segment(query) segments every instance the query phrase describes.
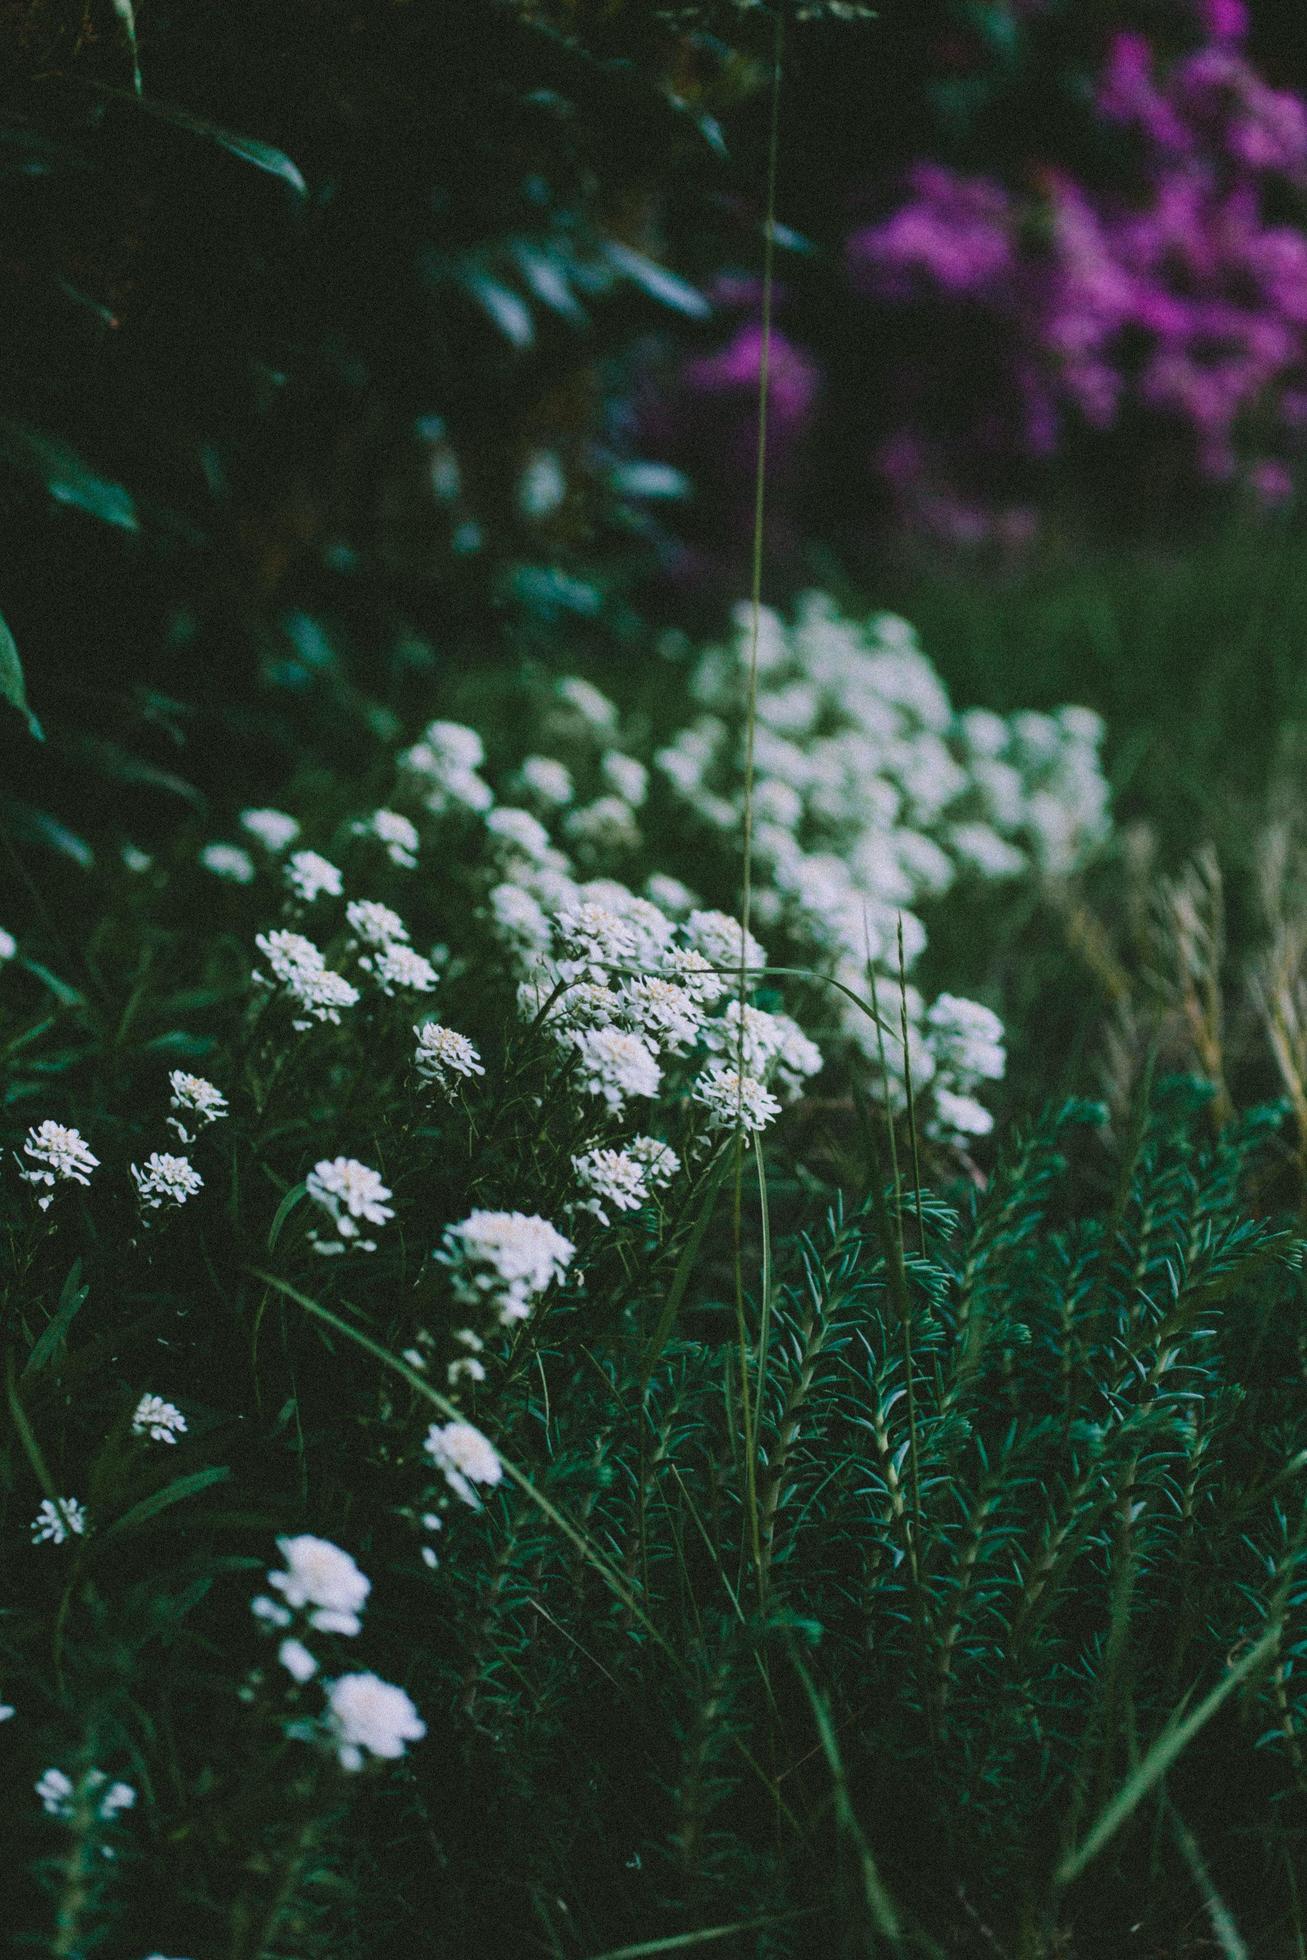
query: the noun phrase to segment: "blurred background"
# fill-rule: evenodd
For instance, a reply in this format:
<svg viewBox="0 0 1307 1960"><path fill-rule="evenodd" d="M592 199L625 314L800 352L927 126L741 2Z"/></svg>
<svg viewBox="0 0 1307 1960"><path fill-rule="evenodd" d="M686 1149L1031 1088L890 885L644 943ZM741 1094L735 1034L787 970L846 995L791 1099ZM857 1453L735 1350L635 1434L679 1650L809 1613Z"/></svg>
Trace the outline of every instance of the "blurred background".
<svg viewBox="0 0 1307 1960"><path fill-rule="evenodd" d="M958 700L1002 707L1081 698L1105 713L1119 812L1148 818L1165 856L1214 833L1238 858L1269 780L1296 784L1307 608L1298 490L1307 426L1307 19L1290 0L880 0L879 6L559 0L4 0L0 8L0 501L5 541L0 563L0 767L6 835L28 879L67 873L130 838L145 844L212 802L265 795L318 743L340 760L474 663L658 664L716 629L749 583L771 84L780 53L775 286L763 583L779 604L810 586L911 616Z"/></svg>

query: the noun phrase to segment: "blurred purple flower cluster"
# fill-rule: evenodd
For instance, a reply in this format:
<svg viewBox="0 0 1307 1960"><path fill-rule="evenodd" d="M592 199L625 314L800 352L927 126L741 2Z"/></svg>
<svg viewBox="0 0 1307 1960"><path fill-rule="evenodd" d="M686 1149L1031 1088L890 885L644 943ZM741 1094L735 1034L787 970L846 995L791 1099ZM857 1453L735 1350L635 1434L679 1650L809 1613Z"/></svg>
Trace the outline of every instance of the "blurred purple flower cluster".
<svg viewBox="0 0 1307 1960"><path fill-rule="evenodd" d="M848 240L847 261L855 290L883 306L909 310L936 331L924 378L907 374L889 396L911 405L937 389L940 355L966 362L973 379L973 411L961 427L928 432L908 419L882 437L875 460L905 515L963 540L1031 526L1030 513L973 502L953 487L957 450L971 449L962 473L1052 458L1077 431L1149 430L1180 444L1182 469L1207 482L1245 481L1267 502L1286 498L1307 423L1307 235L1268 214L1307 188L1307 106L1297 94L1269 87L1244 52L1246 17L1238 0L1208 0L1202 44L1164 65L1144 34L1121 31L1111 40L1093 90L1096 115L1134 140L1136 162L1128 183L1106 190L1079 182L1062 168L1042 167L1019 189L923 163L911 170L904 201ZM998 362L996 374L974 364L977 351Z"/></svg>
<svg viewBox="0 0 1307 1960"><path fill-rule="evenodd" d="M773 397L782 456L832 440L811 426L819 404L872 468L862 498L887 497L901 525L960 543L1021 543L1036 529L1053 462L1075 456L1099 470L1098 485L1177 500L1215 485L1242 485L1266 505L1288 499L1307 438L1307 236L1298 221L1307 206L1307 104L1299 94L1269 85L1249 55L1243 0L1193 0L1182 35L1163 46L1128 26L1114 31L1068 95L1086 106L1092 140L1071 165L1046 126L999 176L919 160L844 241L848 307L836 330L844 371L826 373L826 326L809 327L810 351L778 334L773 343ZM758 332L746 324L725 350L690 363L683 373L684 406L712 419L757 387ZM706 467L710 485L726 451L717 441Z"/></svg>

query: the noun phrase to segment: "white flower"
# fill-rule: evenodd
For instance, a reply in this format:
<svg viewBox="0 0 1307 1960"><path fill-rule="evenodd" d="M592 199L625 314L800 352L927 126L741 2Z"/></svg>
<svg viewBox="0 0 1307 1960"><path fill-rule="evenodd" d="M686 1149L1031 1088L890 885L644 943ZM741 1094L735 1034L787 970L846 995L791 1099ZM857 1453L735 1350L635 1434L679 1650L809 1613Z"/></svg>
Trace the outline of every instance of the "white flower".
<svg viewBox="0 0 1307 1960"><path fill-rule="evenodd" d="M130 1168L143 1209L153 1212L168 1204L180 1206L203 1187L203 1179L185 1157L168 1153L152 1152L143 1168L133 1163Z"/></svg>
<svg viewBox="0 0 1307 1960"><path fill-rule="evenodd" d="M48 1815L64 1818L72 1817L74 1811L73 1797L75 1787L70 1777L60 1769L52 1767L45 1771L34 1787L37 1795Z"/></svg>
<svg viewBox="0 0 1307 1960"><path fill-rule="evenodd" d="M606 734L616 726L617 711L613 704L597 687L578 677L565 677L558 680L555 686L555 694L558 701L587 727L600 734Z"/></svg>
<svg viewBox="0 0 1307 1960"><path fill-rule="evenodd" d="M168 1126L176 1132L182 1142L189 1144L204 1127L226 1116L228 1109L226 1097L210 1081L179 1069L170 1071L170 1109L179 1113L168 1119Z"/></svg>
<svg viewBox="0 0 1307 1960"><path fill-rule="evenodd" d="M329 1718L336 1740L338 1760L350 1772L362 1770L367 1756L395 1760L405 1754L405 1744L420 1740L427 1730L410 1698L402 1689L382 1681L373 1673L355 1673L333 1680L328 1690Z"/></svg>
<svg viewBox="0 0 1307 1960"><path fill-rule="evenodd" d="M486 834L499 854L507 858L522 857L531 862L548 862L554 853L548 833L538 819L527 810L513 807L501 807L490 812L485 819Z"/></svg>
<svg viewBox="0 0 1307 1960"><path fill-rule="evenodd" d="M553 967L543 962L518 988L519 1011L525 1019L534 1019L552 998L548 1020L549 1031L561 1042L568 1043L575 1028L608 1026L619 1016L621 1000L616 990L596 982L579 981L564 985Z"/></svg>
<svg viewBox="0 0 1307 1960"><path fill-rule="evenodd" d="M998 880L1018 875L1025 869L1026 860L1020 849L1002 837L990 825L978 822L956 824L949 836L950 846L965 867L988 879Z"/></svg>
<svg viewBox="0 0 1307 1960"><path fill-rule="evenodd" d="M320 1160L306 1178L307 1196L331 1217L341 1241L354 1241L353 1249L368 1251L375 1250L375 1240L360 1239L358 1220L381 1226L395 1215L385 1202L392 1194L375 1171L354 1159L338 1157L333 1160ZM323 1253L343 1251L346 1247L338 1241L321 1242L313 1232L316 1249Z"/></svg>
<svg viewBox="0 0 1307 1960"><path fill-rule="evenodd" d="M89 1185L89 1174L100 1164L76 1129L46 1119L40 1125L30 1128L23 1147L23 1154L33 1161L30 1167L20 1165L20 1176L31 1185L46 1188L46 1195L38 1198L39 1209L46 1210L52 1201L53 1189L58 1181L74 1181L84 1186Z"/></svg>
<svg viewBox="0 0 1307 1960"><path fill-rule="evenodd" d="M204 846L199 853L200 864L212 874L225 881L243 885L251 883L255 876L255 866L247 851L238 846L219 842Z"/></svg>
<svg viewBox="0 0 1307 1960"><path fill-rule="evenodd" d="M341 975L326 969L318 971L307 970L296 973L287 981L287 990L305 1013L292 1020L292 1027L299 1032L309 1028L314 1021L340 1025L340 1009L355 1005L359 998L358 990Z"/></svg>
<svg viewBox="0 0 1307 1960"><path fill-rule="evenodd" d="M530 961L545 950L550 943L551 931L548 919L538 900L520 885L512 882L502 882L490 890L487 901L494 930L516 954Z"/></svg>
<svg viewBox="0 0 1307 1960"><path fill-rule="evenodd" d="M649 1197L644 1168L631 1153L610 1148L596 1148L572 1158L572 1166L584 1188L593 1193L584 1205L604 1226L612 1222L603 1204L610 1203L620 1210L637 1210Z"/></svg>
<svg viewBox="0 0 1307 1960"><path fill-rule="evenodd" d="M313 943L302 935L284 928L256 935L256 944L272 971L274 982L257 971L252 975L257 984L268 985L279 982L291 997L305 1012L291 1022L297 1031L309 1027L314 1020L339 1024L341 1008L354 1005L359 998L358 991L342 976L326 968L322 953Z"/></svg>
<svg viewBox="0 0 1307 1960"><path fill-rule="evenodd" d="M251 1611L258 1620L267 1627L280 1630L290 1625L293 1617L290 1611L285 1607L260 1594L251 1601Z"/></svg>
<svg viewBox="0 0 1307 1960"><path fill-rule="evenodd" d="M641 1036L611 1026L580 1030L571 1037L579 1058L579 1079L588 1092L601 1096L613 1113L619 1113L630 1096L651 1097L657 1094L662 1073L654 1053Z"/></svg>
<svg viewBox="0 0 1307 1960"><path fill-rule="evenodd" d="M461 1304L487 1304L495 1310L501 1326L526 1318L537 1297L562 1276L572 1259L575 1247L540 1216L475 1209L464 1221L444 1229L442 1248L435 1257L450 1268L454 1295Z"/></svg>
<svg viewBox="0 0 1307 1960"><path fill-rule="evenodd" d="M617 795L606 795L569 811L563 820L562 829L569 842L591 852L631 851L639 846L641 835L630 805Z"/></svg>
<svg viewBox="0 0 1307 1960"><path fill-rule="evenodd" d="M634 808L642 807L648 795L649 773L645 765L635 758L612 749L601 756L600 771L606 785L615 795Z"/></svg>
<svg viewBox="0 0 1307 1960"><path fill-rule="evenodd" d="M738 921L719 911L701 911L691 913L685 929L690 945L704 956L711 966L738 974L742 960L747 971L764 968L768 960L765 950L752 934L746 934Z"/></svg>
<svg viewBox="0 0 1307 1960"><path fill-rule="evenodd" d="M433 1424L428 1431L424 1447L441 1471L450 1487L463 1501L475 1507L479 1501L473 1485L496 1486L502 1479L502 1464L492 1444L474 1425L463 1421L452 1421L444 1425Z"/></svg>
<svg viewBox="0 0 1307 1960"><path fill-rule="evenodd" d="M963 740L975 755L990 758L1000 756L1007 745L1009 734L1008 724L1002 716L989 710L978 708L963 711L959 718L959 728Z"/></svg>
<svg viewBox="0 0 1307 1960"><path fill-rule="evenodd" d="M85 1534L87 1519L85 1508L71 1496L52 1500L43 1500L31 1525L33 1544L49 1542L57 1546L64 1544L72 1536Z"/></svg>
<svg viewBox="0 0 1307 1960"><path fill-rule="evenodd" d="M304 1644L291 1636L283 1641L278 1648L278 1660L297 1683L303 1684L317 1672L318 1663Z"/></svg>
<svg viewBox="0 0 1307 1960"><path fill-rule="evenodd" d="M282 1594L287 1607L299 1612L309 1608L309 1624L317 1630L352 1636L360 1632L362 1611L372 1586L370 1580L362 1573L350 1555L330 1541L308 1534L277 1538L277 1544L287 1570L268 1573L268 1584Z"/></svg>
<svg viewBox="0 0 1307 1960"><path fill-rule="evenodd" d="M627 922L609 907L592 901L585 901L561 911L554 923L559 953L558 966L560 976L566 980L589 979L601 983L607 981L611 968L634 965L637 958L636 934Z"/></svg>
<svg viewBox="0 0 1307 1960"><path fill-rule="evenodd" d="M536 449L530 455L517 482L515 499L520 516L529 521L539 521L551 515L563 502L567 493L567 479L559 457L552 450Z"/></svg>
<svg viewBox="0 0 1307 1960"><path fill-rule="evenodd" d="M570 773L562 762L548 756L534 755L526 758L519 767L516 780L522 791L547 808L552 809L562 808L571 801L574 791Z"/></svg>
<svg viewBox="0 0 1307 1960"><path fill-rule="evenodd" d="M346 919L350 934L357 942L376 948L383 948L391 944L407 942L409 935L403 921L395 911L378 901L360 899L346 902Z"/></svg>
<svg viewBox="0 0 1307 1960"><path fill-rule="evenodd" d="M819 1048L788 1015L779 1014L772 1017L781 1032L781 1044L774 1066L774 1080L784 1102L793 1101L802 1093L804 1082L821 1071L824 1059Z"/></svg>
<svg viewBox="0 0 1307 1960"><path fill-rule="evenodd" d="M933 1093L933 1109L926 1126L928 1135L939 1141L954 1142L966 1137L979 1137L989 1134L994 1126L994 1119L991 1113L972 1096L956 1093L944 1087L937 1087Z"/></svg>
<svg viewBox="0 0 1307 1960"><path fill-rule="evenodd" d="M242 828L258 840L270 853L278 854L294 842L300 832L300 824L293 816L276 809L251 808L241 812L239 820Z"/></svg>
<svg viewBox="0 0 1307 1960"><path fill-rule="evenodd" d="M671 947L663 955L663 968L700 1006L714 1006L729 989L730 980L716 972L703 953L693 948Z"/></svg>
<svg viewBox="0 0 1307 1960"><path fill-rule="evenodd" d="M680 1160L676 1152L666 1143L647 1135L640 1135L633 1138L626 1147L628 1153L643 1168L647 1184L654 1190L670 1181L680 1169Z"/></svg>
<svg viewBox="0 0 1307 1960"><path fill-rule="evenodd" d="M18 949L16 938L7 930L0 927L0 966L15 958Z"/></svg>
<svg viewBox="0 0 1307 1960"><path fill-rule="evenodd" d="M697 896L680 880L667 874L656 872L650 875L645 884L645 896L665 914L677 917L685 916L698 905Z"/></svg>
<svg viewBox="0 0 1307 1960"><path fill-rule="evenodd" d="M696 1080L691 1091L692 1098L706 1109L709 1127L713 1129L742 1129L751 1133L761 1132L780 1112L781 1104L757 1079L720 1064L713 1064Z"/></svg>
<svg viewBox="0 0 1307 1960"><path fill-rule="evenodd" d="M765 1011L746 1004L742 1010L738 998L727 1003L723 1016L705 1029L705 1045L712 1051L724 1056L751 1075L764 1078L786 1042L787 1031L778 1018Z"/></svg>
<svg viewBox="0 0 1307 1960"><path fill-rule="evenodd" d="M421 740L441 772L454 773L478 769L485 759L484 745L479 734L472 727L448 721L435 720L428 724Z"/></svg>
<svg viewBox="0 0 1307 1960"><path fill-rule="evenodd" d="M185 1432L188 1426L185 1418L175 1405L152 1393L146 1393L141 1397L132 1418L132 1432L138 1435L147 1435L152 1440L167 1444L175 1444L178 1435Z"/></svg>
<svg viewBox="0 0 1307 1960"><path fill-rule="evenodd" d="M120 1811L131 1808L137 1798L133 1787L121 1781L110 1781L103 1771L95 1769L88 1770L76 1786L64 1771L52 1766L46 1770L35 1785L35 1791L46 1813L62 1820L71 1820L82 1805L88 1808L97 1822L111 1822Z"/></svg>
<svg viewBox="0 0 1307 1960"><path fill-rule="evenodd" d="M982 1080L1001 1080L1005 1069L1002 1023L992 1011L977 1002L944 993L937 998L926 1015L927 1040L941 1076L947 1076L952 1087L964 1095Z"/></svg>
<svg viewBox="0 0 1307 1960"><path fill-rule="evenodd" d="M436 970L428 959L409 946L391 942L373 956L366 957L361 963L370 968L383 994L392 998L397 990L424 993L434 991L438 981Z"/></svg>
<svg viewBox="0 0 1307 1960"><path fill-rule="evenodd" d="M421 740L399 756L400 770L419 780L425 790L426 807L435 815L443 815L451 808L461 807L479 813L491 808L494 794L476 772L484 757L484 745L475 730L452 722L434 721L428 725Z"/></svg>
<svg viewBox="0 0 1307 1960"><path fill-rule="evenodd" d="M434 1022L428 1022L414 1028L417 1041L414 1059L418 1074L446 1094L452 1093L462 1080L485 1073L477 1050L468 1038L454 1030Z"/></svg>
<svg viewBox="0 0 1307 1960"><path fill-rule="evenodd" d="M702 1014L699 1007L686 989L667 979L657 976L641 976L624 982L620 995L622 1007L634 1026L654 1045L679 1053L694 1041L702 1024Z"/></svg>
<svg viewBox="0 0 1307 1960"><path fill-rule="evenodd" d="M324 956L315 944L303 935L287 929L277 928L265 933L257 934L255 942L271 969L274 981L287 986L306 973L320 973L325 970ZM256 971L253 978L262 984L273 984Z"/></svg>
<svg viewBox="0 0 1307 1960"><path fill-rule="evenodd" d="M412 821L401 813L386 809L378 809L370 818L356 822L353 827L356 834L372 836L384 845L390 861L403 868L413 869L417 864L418 832Z"/></svg>
<svg viewBox="0 0 1307 1960"><path fill-rule="evenodd" d="M343 890L343 876L340 869L312 850L301 850L292 853L286 865L284 875L287 886L303 903L311 903L323 894L333 897L339 897Z"/></svg>

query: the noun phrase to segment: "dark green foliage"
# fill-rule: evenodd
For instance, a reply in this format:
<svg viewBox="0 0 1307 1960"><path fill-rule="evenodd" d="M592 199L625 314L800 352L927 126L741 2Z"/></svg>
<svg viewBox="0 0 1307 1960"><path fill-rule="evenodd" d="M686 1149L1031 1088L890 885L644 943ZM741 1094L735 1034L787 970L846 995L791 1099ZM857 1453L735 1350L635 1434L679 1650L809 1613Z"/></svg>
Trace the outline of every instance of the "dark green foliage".
<svg viewBox="0 0 1307 1960"><path fill-rule="evenodd" d="M263 763L294 745L278 707L348 646L359 669L416 622L453 654L479 649L503 614L592 612L598 595L582 574L602 555L611 574L648 521L619 406L632 349L653 323L703 317L707 300L663 262L662 198L683 168L706 184L723 170L715 110L756 77L718 36L635 7L579 12L506 0L239 1L222 9L171 0L132 10L105 0L17 0L0 11L0 286L7 328L0 354L0 499L7 539L0 600L51 744L34 759L15 716L0 714L5 790L80 827L127 782L150 829L176 815L162 773L210 788L253 734ZM0 697L23 706L9 678Z"/></svg>
<svg viewBox="0 0 1307 1960"><path fill-rule="evenodd" d="M777 1244L765 1371L759 1371L757 1298L748 1302L747 1383L757 1436L756 1478L743 1461L740 1351L698 1278L643 1390L642 1362L686 1226L636 1273L552 1302L478 1396L477 1415L526 1479L448 1517L434 1571L414 1559L414 1443L433 1412L420 1376L395 1359L413 1324L403 1247L333 1298L295 1250L296 1211L270 1233L277 1191L232 1193L231 1224L161 1238L144 1289L104 1236L87 1266L49 1277L49 1312L14 1325L8 1477L15 1528L31 1513L44 1460L59 1490L73 1473L104 1525L69 1566L32 1552L28 1592L0 1631L19 1782L40 1772L32 1730L128 1773L149 1796L149 1865L95 1873L112 1960L160 1936L205 1955L584 1954L723 1927L723 1953L969 1952L1198 1955L1219 1906L1251 1952L1292 1951L1304 1825L1306 1451L1298 1236L1249 1202L1279 1111L1261 1109L1214 1135L1201 1086L1165 1082L1131 1133L1109 1139L1097 1105L1067 1104L1010 1147L987 1191L833 1206L822 1228ZM430 1724L426 1742L343 1810L340 1780L277 1730L276 1702L236 1697L260 1651L246 1612L278 1531L294 1518L353 1547L376 1583L367 1659L408 1684ZM128 1388L168 1327L168 1381L202 1411L178 1452L123 1454ZM444 1173L417 1131L410 1174L437 1188ZM38 1864L36 1886L64 1898L66 1872ZM504 1161L523 1146L509 1098ZM28 1819L23 1858L48 1842ZM33 1892L18 1923L40 1923Z"/></svg>

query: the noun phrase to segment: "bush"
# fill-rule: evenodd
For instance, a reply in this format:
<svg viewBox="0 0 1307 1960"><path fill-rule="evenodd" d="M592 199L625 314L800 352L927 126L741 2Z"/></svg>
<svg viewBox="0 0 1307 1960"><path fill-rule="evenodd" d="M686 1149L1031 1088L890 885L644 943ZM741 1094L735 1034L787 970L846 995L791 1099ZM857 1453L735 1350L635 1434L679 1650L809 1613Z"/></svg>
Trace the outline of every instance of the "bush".
<svg viewBox="0 0 1307 1960"><path fill-rule="evenodd" d="M1002 1069L1001 1026L985 1007L948 995L923 1012L909 1071L888 1061L912 1016L894 947L878 949L855 1015L881 1037L857 1042L763 852L748 915L794 954L776 963L729 912L730 850L683 842L684 798L740 795L727 745L695 783L656 759L676 743L676 702L617 708L581 676L469 679L495 740L446 717L345 775L309 764L280 809L246 809L228 840L200 831L87 872L95 920L76 948L35 918L4 946L8 1408L1 1523L15 1584L0 1630L19 1931L61 1953L297 1953L596 1951L712 1933L727 1951L804 1953L814 1939L979 1951L984 1937L1109 1951L1141 1920L1161 1942L1209 1908L1274 1941L1294 1922L1286 1869L1300 1828L1299 1535L1298 1238L1272 1207L1278 1109L1217 1127L1201 1086L1169 1085L1114 1139L1073 1141L1103 1113L1072 1103L1005 1147L990 1178L953 1152L948 1106ZM898 784L909 834L949 857L973 791L946 696L900 624L862 632L816 605L793 627L765 619L759 723L804 695L809 757L834 744L864 789ZM1010 820L1013 851L1061 839L1041 756ZM857 811L803 796L789 821L799 851ZM907 792L923 755L955 786L929 819ZM1069 809L1101 818L1087 743L1063 785ZM735 662L721 649L695 664L695 691L722 704ZM1265 1855L1253 1865L1232 1814L1257 1820ZM1022 732L1021 717L987 724L993 753ZM699 888L664 868L681 849Z"/></svg>

